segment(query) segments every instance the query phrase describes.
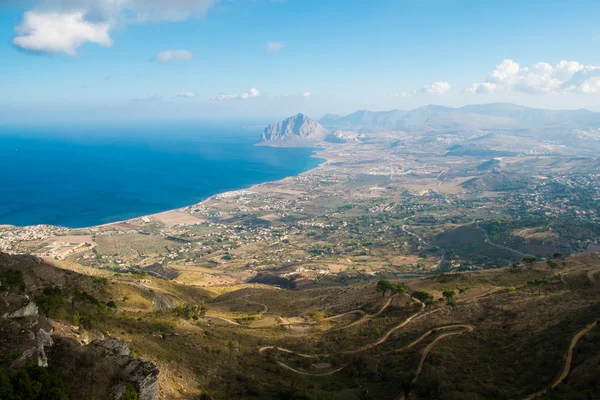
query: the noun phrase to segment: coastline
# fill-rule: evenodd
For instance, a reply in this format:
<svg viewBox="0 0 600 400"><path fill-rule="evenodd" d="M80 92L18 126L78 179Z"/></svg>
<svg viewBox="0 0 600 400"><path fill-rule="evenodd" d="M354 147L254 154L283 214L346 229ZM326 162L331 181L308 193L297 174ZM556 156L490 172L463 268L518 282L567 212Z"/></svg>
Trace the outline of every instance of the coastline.
<svg viewBox="0 0 600 400"><path fill-rule="evenodd" d="M129 223L138 220L145 218L151 218L162 214L174 212L182 212L187 208L197 206L201 206L210 201L220 196L233 195L240 192L249 191L253 189L282 182L287 179L300 177L306 174L311 173L327 165L332 161L323 155L326 149L321 146L313 148L313 152L309 158L324 160L315 166L295 175L290 175L277 180L261 182L245 187L217 193L210 196L204 199L199 202L172 209L169 209L155 213L142 215L127 219L101 224L75 228L58 225L45 224L41 224L21 226L8 224L0 224L0 229L7 229L16 230L21 229L25 230L40 227L54 228L68 233L77 231L88 230L90 234L96 230Z"/></svg>

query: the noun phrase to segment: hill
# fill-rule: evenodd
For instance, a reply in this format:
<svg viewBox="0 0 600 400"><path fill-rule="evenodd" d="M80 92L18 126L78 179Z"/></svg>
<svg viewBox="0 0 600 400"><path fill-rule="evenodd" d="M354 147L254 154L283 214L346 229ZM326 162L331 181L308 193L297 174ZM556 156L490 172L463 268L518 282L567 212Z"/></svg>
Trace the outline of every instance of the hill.
<svg viewBox="0 0 600 400"><path fill-rule="evenodd" d="M375 280L340 286L318 286L311 289L282 290L266 287L227 288L226 293L208 299L203 291L156 278L118 274L101 278L74 273L30 257L17 257L0 254L4 307L13 313L1 319L0 341L3 353L11 349L15 356L3 355L2 360L20 360L20 349L27 347L29 333L14 335L16 324L25 328L34 317L40 330L53 328L51 335L33 334L50 340L40 348L47 357L48 368L40 369L53 377L52 384L73 398L118 399L124 391L134 390L141 399L311 399L479 399L532 398L541 394L550 399L592 398L598 392L594 378L598 373L600 298L598 283L600 257L591 253L552 263L536 262L508 269L441 274L410 279ZM16 363L4 364L2 373L10 377L23 372L37 380L41 370ZM176 309L145 308L156 295L177 302ZM207 300L208 313L198 313L187 303L195 298L198 303ZM26 301L37 306L40 312L14 315ZM82 315L76 326L71 326L76 311ZM16 381L10 384L20 390L24 384Z"/></svg>

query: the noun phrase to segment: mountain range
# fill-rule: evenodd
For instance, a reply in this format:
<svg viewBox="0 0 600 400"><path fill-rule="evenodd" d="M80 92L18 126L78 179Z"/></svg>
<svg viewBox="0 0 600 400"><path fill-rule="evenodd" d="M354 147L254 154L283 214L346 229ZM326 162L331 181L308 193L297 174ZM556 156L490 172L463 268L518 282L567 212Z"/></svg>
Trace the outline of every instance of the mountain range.
<svg viewBox="0 0 600 400"><path fill-rule="evenodd" d="M346 116L331 114L324 115L318 122L302 114L299 114L266 128L260 144L274 146L306 146L325 141L336 143L356 140L356 136L349 135L349 131L398 130L429 131L449 132L459 130L467 131L472 130L500 131L511 130L528 130L544 128L561 129L567 130L596 128L600 127L600 114L585 109L573 110L548 110L525 107L507 103L491 103L493 104L470 105L458 108L430 105L407 111L400 110L382 111L360 110Z"/></svg>
<svg viewBox="0 0 600 400"><path fill-rule="evenodd" d="M387 129L429 128L442 129L446 128L451 129L457 128L496 129L519 127L528 128L546 126L596 127L600 125L600 114L585 109L573 110L549 110L532 108L506 103L490 103L492 104L470 105L458 108L453 108L431 105L408 111L399 110L383 111L376 112L364 110L360 110L346 116L330 114L325 115L319 122L326 127L350 129L366 129L370 128Z"/></svg>

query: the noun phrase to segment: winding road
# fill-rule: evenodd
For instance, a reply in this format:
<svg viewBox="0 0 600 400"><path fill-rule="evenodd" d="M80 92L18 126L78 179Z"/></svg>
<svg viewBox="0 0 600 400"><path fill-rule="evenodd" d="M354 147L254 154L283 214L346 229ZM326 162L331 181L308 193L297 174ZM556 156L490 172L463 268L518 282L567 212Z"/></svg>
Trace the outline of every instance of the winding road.
<svg viewBox="0 0 600 400"><path fill-rule="evenodd" d="M152 288L146 286L137 282L130 281L126 282L133 286L138 288L152 295L153 299L154 306L159 310L171 309L175 309L176 306L171 298L167 295L162 293L158 293L157 291Z"/></svg>
<svg viewBox="0 0 600 400"><path fill-rule="evenodd" d="M349 328L360 324L377 317L381 314L390 306L392 302L398 295L391 295L386 302L378 312L374 314L368 314L362 310L358 309L354 310L341 314L330 317L323 319L326 321L332 320L344 317L353 314L362 314L362 318L340 328L332 329L325 332L325 333L329 333Z"/></svg>
<svg viewBox="0 0 600 400"><path fill-rule="evenodd" d="M539 391L527 397L522 400L532 400L537 398L541 396L550 390L553 390L565 380L570 372L573 355L573 351L575 347L580 339L597 325L599 321L594 321L588 325L583 329L576 334L571 341L565 358L565 363L562 371L558 378L550 385Z"/></svg>

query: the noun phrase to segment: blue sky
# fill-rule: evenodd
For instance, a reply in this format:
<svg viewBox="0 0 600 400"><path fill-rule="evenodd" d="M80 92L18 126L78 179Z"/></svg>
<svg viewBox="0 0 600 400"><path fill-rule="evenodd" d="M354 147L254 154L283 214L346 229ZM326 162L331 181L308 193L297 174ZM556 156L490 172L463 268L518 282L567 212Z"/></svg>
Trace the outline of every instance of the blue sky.
<svg viewBox="0 0 600 400"><path fill-rule="evenodd" d="M597 24L600 2L593 0L552 1L492 0L173 0L0 0L0 121L71 119L157 119L232 117L281 117L301 111L316 117L328 112L349 113L358 109L408 109L428 104L457 105L503 101L549 108L587 108L600 111L600 29Z"/></svg>

